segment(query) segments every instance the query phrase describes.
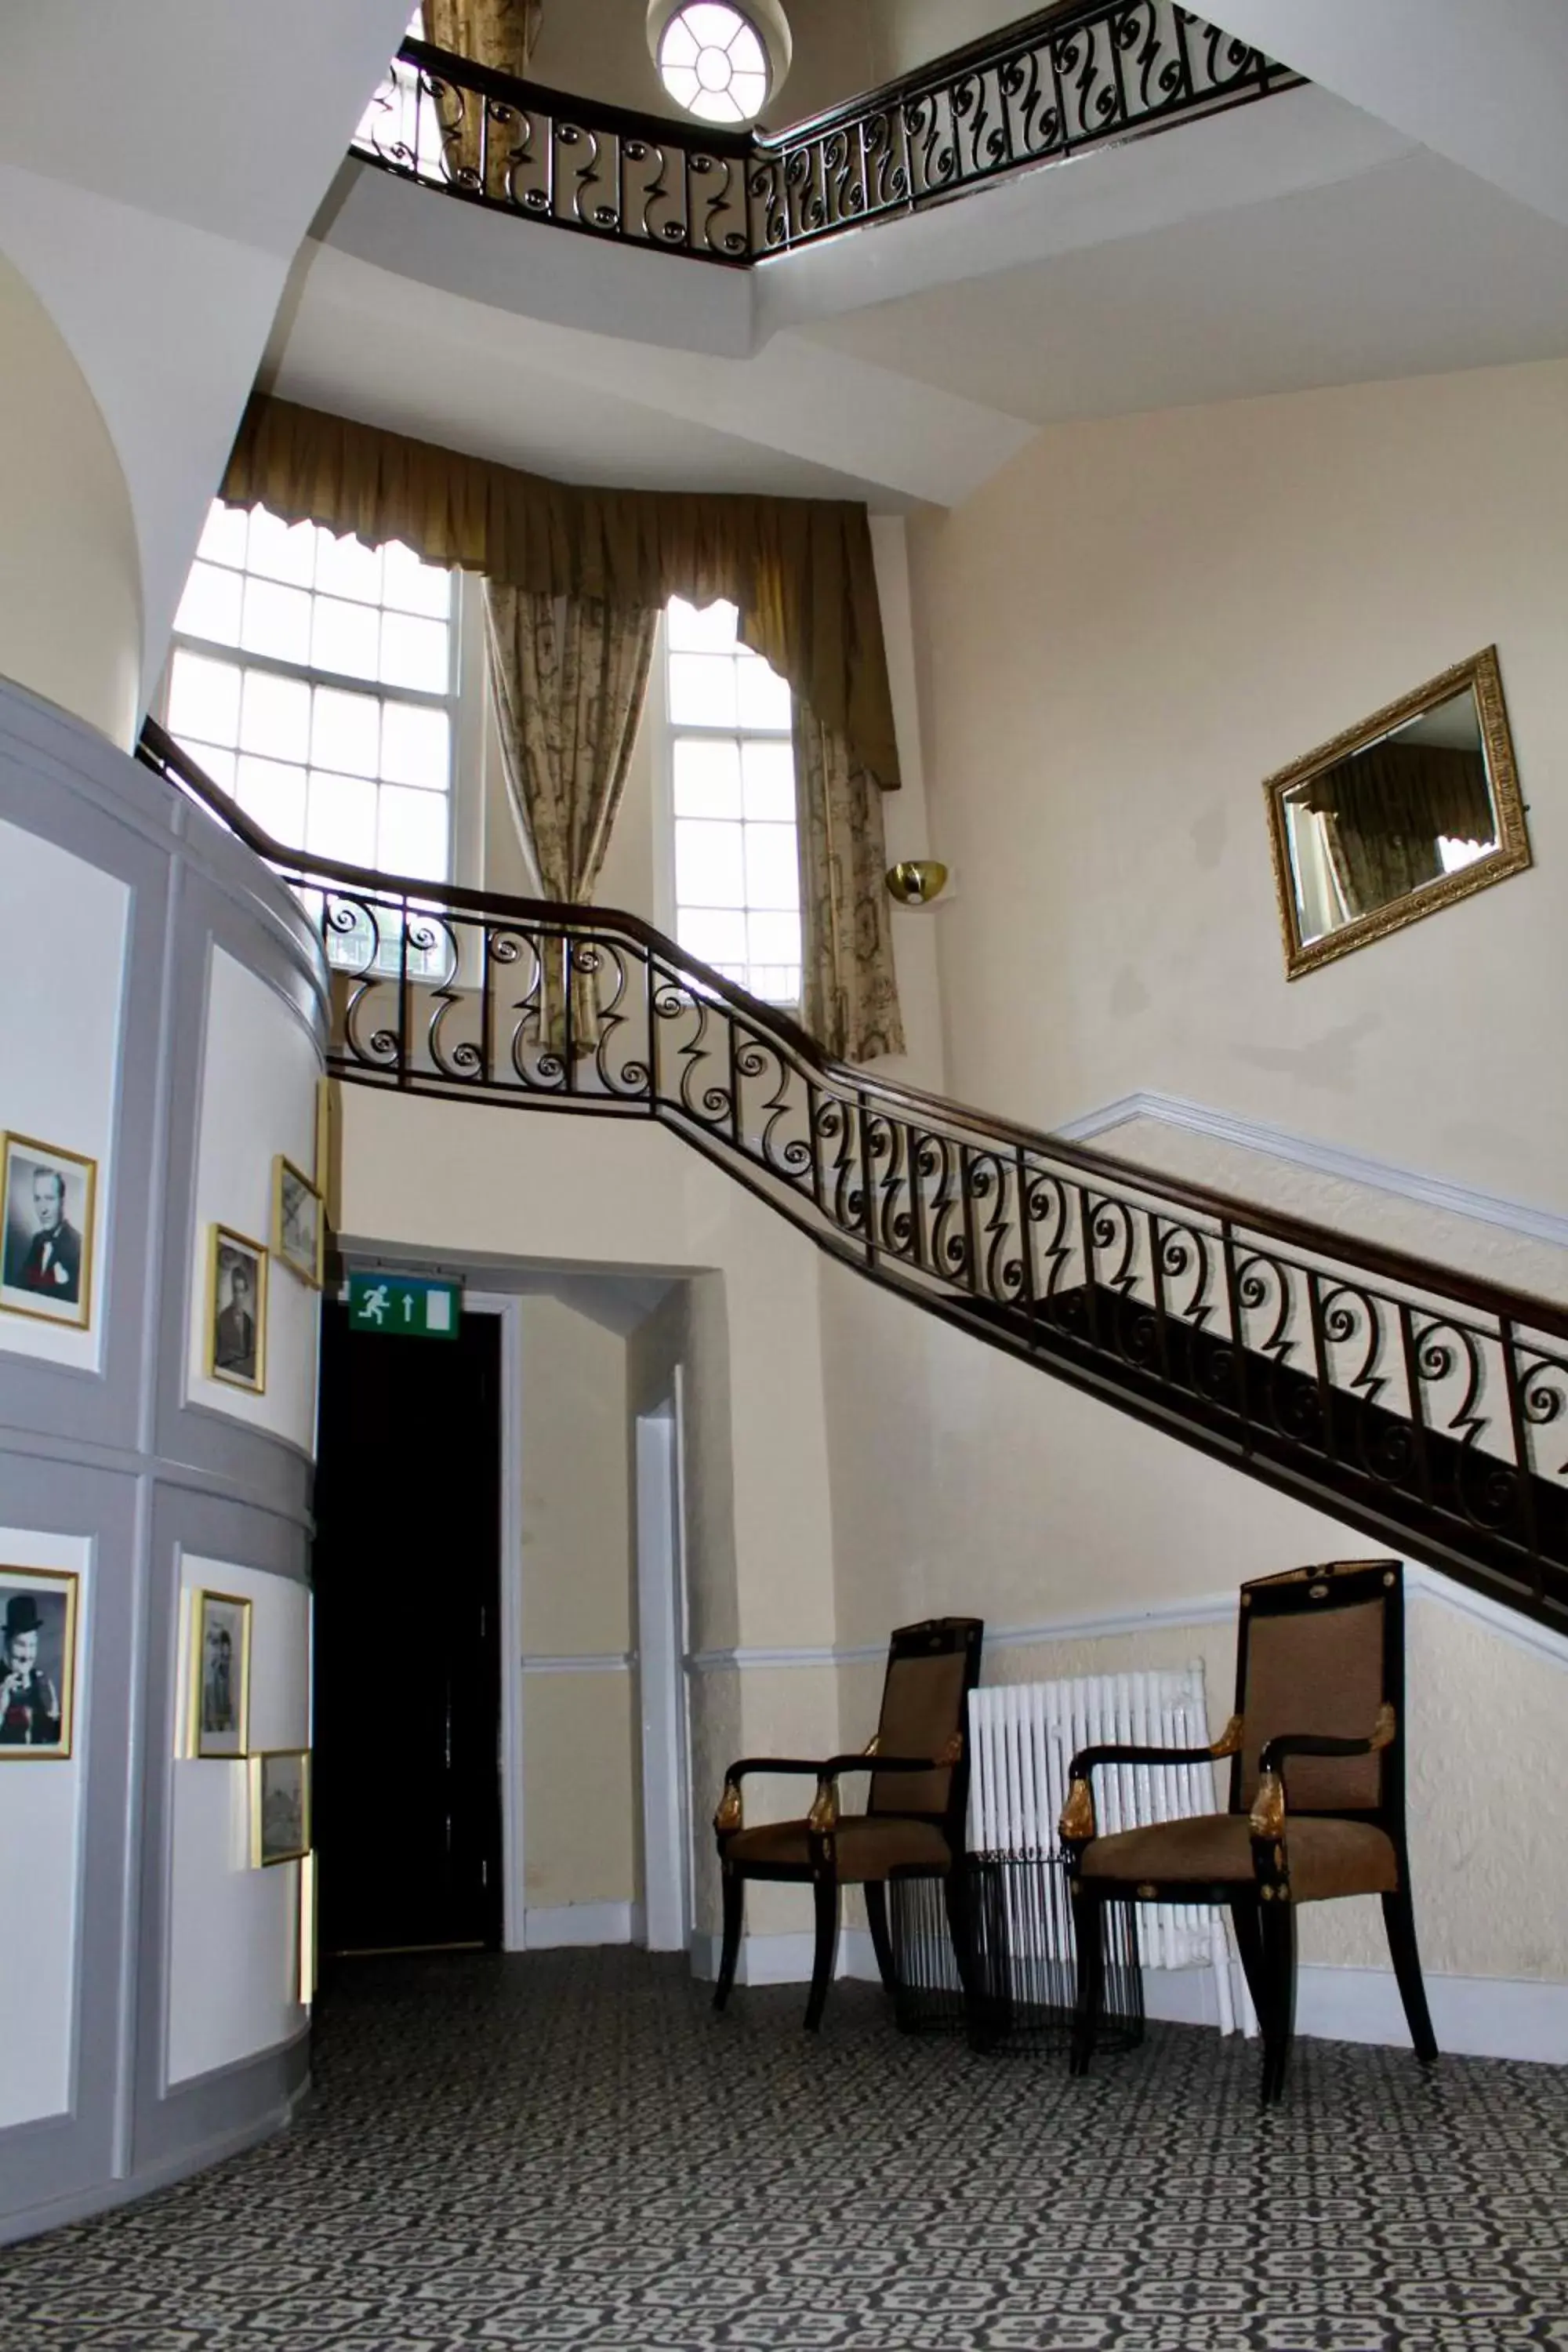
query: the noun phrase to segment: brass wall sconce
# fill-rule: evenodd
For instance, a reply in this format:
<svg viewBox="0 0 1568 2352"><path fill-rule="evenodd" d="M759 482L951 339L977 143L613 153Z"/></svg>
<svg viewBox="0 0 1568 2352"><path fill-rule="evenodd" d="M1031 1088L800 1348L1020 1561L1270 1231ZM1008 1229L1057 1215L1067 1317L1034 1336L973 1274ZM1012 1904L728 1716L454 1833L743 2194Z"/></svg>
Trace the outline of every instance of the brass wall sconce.
<svg viewBox="0 0 1568 2352"><path fill-rule="evenodd" d="M902 906L913 908L928 904L939 896L948 881L948 867L939 861L928 858L911 858L899 861L887 871L885 877L886 887L895 901Z"/></svg>

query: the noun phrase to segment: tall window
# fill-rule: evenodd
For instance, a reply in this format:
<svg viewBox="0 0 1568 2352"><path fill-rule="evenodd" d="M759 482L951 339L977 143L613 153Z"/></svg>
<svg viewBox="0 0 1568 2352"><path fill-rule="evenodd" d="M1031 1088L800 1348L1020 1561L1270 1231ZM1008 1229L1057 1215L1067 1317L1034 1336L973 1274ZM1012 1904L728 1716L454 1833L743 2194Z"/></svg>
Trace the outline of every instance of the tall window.
<svg viewBox="0 0 1568 2352"><path fill-rule="evenodd" d="M290 848L435 882L448 878L451 862L451 793L457 652L453 578L395 542L374 551L310 522L290 526L261 508L247 513L214 503L178 613L167 685L168 730L259 824Z"/></svg>
<svg viewBox="0 0 1568 2352"><path fill-rule="evenodd" d="M798 1003L801 979L801 936L790 690L764 660L738 644L736 607L721 602L701 610L678 598L668 606L666 633L673 814L675 923L679 944L759 997L783 1004Z"/></svg>

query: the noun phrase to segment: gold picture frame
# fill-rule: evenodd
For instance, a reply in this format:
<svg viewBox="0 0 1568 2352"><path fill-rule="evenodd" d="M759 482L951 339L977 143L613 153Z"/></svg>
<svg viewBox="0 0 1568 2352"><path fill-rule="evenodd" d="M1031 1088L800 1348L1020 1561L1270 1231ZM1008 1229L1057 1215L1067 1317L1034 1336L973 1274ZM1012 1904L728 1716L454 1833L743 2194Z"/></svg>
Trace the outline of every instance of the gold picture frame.
<svg viewBox="0 0 1568 2352"><path fill-rule="evenodd" d="M0 1563L0 1761L69 1760L73 1746L79 1576L75 1572Z"/></svg>
<svg viewBox="0 0 1568 2352"><path fill-rule="evenodd" d="M192 1759L236 1760L248 1755L252 1604L248 1598L198 1587L190 1593L187 1656L187 1753Z"/></svg>
<svg viewBox="0 0 1568 2352"><path fill-rule="evenodd" d="M315 1289L321 1286L324 1255L324 1203L319 1188L285 1155L278 1154L274 1161L273 1188L273 1255L300 1280Z"/></svg>
<svg viewBox="0 0 1568 2352"><path fill-rule="evenodd" d="M1289 981L1295 979L1529 868L1532 859L1496 647L1489 646L1395 700L1268 778L1263 786L1268 813L1275 887ZM1301 919L1302 887L1293 852L1292 801L1302 801L1306 789L1396 733L1435 715L1468 693L1473 698L1477 739L1484 759L1493 824L1494 842L1468 862L1405 888L1363 912L1351 912L1318 935L1306 935Z"/></svg>
<svg viewBox="0 0 1568 2352"><path fill-rule="evenodd" d="M205 1368L208 1378L258 1395L266 1391L268 1253L264 1245L216 1222L210 1228L205 1318ZM248 1266L252 1296L250 1333L244 1329L245 1305L235 1297L236 1276Z"/></svg>
<svg viewBox="0 0 1568 2352"><path fill-rule="evenodd" d="M311 1851L311 1751L308 1749L256 1750L250 1757L251 1787L250 1819L252 1867L265 1868L290 1861L304 1861Z"/></svg>
<svg viewBox="0 0 1568 2352"><path fill-rule="evenodd" d="M87 1156L13 1130L0 1136L0 1310L83 1331L90 1329L98 1162ZM47 1201L47 1179L55 1179L56 1199ZM45 1199L38 1196L39 1178L47 1180ZM42 1222L47 1213L57 1219L52 1228Z"/></svg>
<svg viewBox="0 0 1568 2352"><path fill-rule="evenodd" d="M317 1857L313 1849L301 1857L300 1872L297 1968L297 2000L301 2007L310 2008L315 2000L318 1986Z"/></svg>

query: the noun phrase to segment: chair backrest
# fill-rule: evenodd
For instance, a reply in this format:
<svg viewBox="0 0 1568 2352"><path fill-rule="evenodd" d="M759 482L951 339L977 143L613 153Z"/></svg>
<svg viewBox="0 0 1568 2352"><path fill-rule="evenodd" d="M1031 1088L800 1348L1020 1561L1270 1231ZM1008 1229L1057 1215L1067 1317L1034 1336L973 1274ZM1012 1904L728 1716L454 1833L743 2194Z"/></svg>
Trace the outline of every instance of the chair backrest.
<svg viewBox="0 0 1568 2352"><path fill-rule="evenodd" d="M940 1618L897 1629L891 1636L877 1735L879 1750L890 1756L935 1756L958 1734L966 1735L967 1696L978 1680L984 1621L970 1618ZM946 1825L956 1819L961 1830L967 1804L969 1760L965 1735L956 1764L933 1768L929 1774L872 1774L867 1801L868 1812L921 1813Z"/></svg>
<svg viewBox="0 0 1568 2352"><path fill-rule="evenodd" d="M1242 1748L1231 1762L1230 1811L1249 1811L1258 1788L1259 1750L1269 1738L1292 1732L1344 1738L1367 1737L1384 1702L1395 1709L1395 1736L1391 1746L1361 1759L1295 1759L1285 1765L1286 1799L1289 1811L1374 1816L1392 1829L1402 1829L1404 1806L1403 1581L1399 1560L1336 1561L1249 1582L1241 1590L1236 1709L1245 1723Z"/></svg>

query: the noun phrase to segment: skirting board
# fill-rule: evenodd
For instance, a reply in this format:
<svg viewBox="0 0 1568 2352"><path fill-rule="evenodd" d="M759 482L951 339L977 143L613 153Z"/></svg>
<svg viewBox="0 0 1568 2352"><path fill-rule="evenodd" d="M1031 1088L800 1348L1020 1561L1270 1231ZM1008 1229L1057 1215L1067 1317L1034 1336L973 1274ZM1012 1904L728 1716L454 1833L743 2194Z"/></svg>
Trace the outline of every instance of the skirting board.
<svg viewBox="0 0 1568 2352"><path fill-rule="evenodd" d="M1425 1981L1439 2049L1451 2053L1568 2064L1568 1985L1550 1981L1470 1978L1428 1973ZM1307 2037L1408 2048L1409 2038L1392 1972L1379 1969L1304 1964L1298 1974L1297 2032ZM1214 2026L1218 2022L1214 1981L1208 1968L1144 1971L1145 2012L1154 2020ZM810 1979L814 1937L806 1931L744 1937L736 1982L752 1985L805 1984ZM841 1932L837 1975L873 1982L879 1978L869 1936L865 1929ZM691 1963L694 1976L710 1981L717 1976L720 1937L700 1932L692 1937Z"/></svg>
<svg viewBox="0 0 1568 2352"><path fill-rule="evenodd" d="M815 1937L809 1930L743 1937L735 1982L753 1986L809 1983L812 1971ZM879 1977L868 1930L849 1927L840 1931L836 1976L876 1982ZM717 1935L694 1930L690 1945L692 1974L709 1982L717 1979L721 1940Z"/></svg>
<svg viewBox="0 0 1568 2352"><path fill-rule="evenodd" d="M641 1938L641 1905L622 1901L526 1908L524 1916L524 1948L529 1949L629 1943Z"/></svg>

